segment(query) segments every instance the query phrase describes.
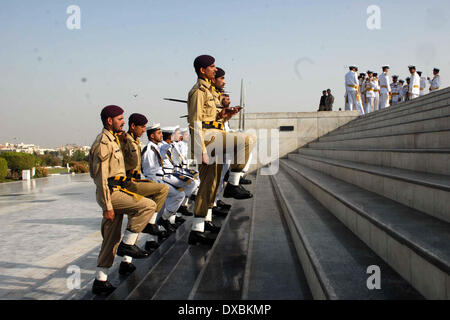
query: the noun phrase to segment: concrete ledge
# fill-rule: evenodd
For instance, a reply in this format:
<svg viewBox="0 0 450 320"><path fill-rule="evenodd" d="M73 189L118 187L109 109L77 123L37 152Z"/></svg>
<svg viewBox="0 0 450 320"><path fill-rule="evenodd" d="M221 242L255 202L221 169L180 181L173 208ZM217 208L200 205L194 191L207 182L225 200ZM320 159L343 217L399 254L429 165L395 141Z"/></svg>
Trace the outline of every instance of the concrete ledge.
<svg viewBox="0 0 450 320"><path fill-rule="evenodd" d="M450 114L450 106L447 100L443 102L438 102L434 107L425 111L421 111L421 110L414 112L408 109L401 112L402 113L389 114L382 118L369 119L354 125L355 126L346 125L339 128L328 134L327 136L338 135L343 133L363 131L367 129L371 129L376 128L387 126L394 124L399 124L406 123L419 120L422 120L447 116Z"/></svg>
<svg viewBox="0 0 450 320"><path fill-rule="evenodd" d="M448 247L448 243L450 235L450 227L444 223L409 209L394 210L395 207L400 208L400 206L388 200L380 201L377 196L372 196L367 192L311 169L305 168L289 160L282 160L281 164L322 204L404 278L428 299L449 299L445 281L449 274L450 268L450 253ZM413 226L421 226L425 234ZM373 205L369 205L368 199L373 199ZM376 212L374 211L376 207L380 207ZM414 232L407 231L408 229L415 230ZM422 220L421 224L417 219Z"/></svg>
<svg viewBox="0 0 450 320"><path fill-rule="evenodd" d="M369 147L375 149L392 149L396 148L401 149L433 149L431 148L440 149L450 149L450 130L442 130L444 131L426 132L417 132L405 134L399 134L383 135L372 137L366 137L334 141L313 141L308 144L308 147L319 148L341 148L345 147L352 148L365 148Z"/></svg>
<svg viewBox="0 0 450 320"><path fill-rule="evenodd" d="M321 190L313 185L305 190L297 183L304 183L294 179L291 173L283 170L271 178L293 238L311 290L315 299L420 299L421 297L414 289L378 257L323 206L310 196L317 197ZM379 290L369 290L366 285L367 274L366 270L369 265L378 265L383 271L383 287ZM331 203L332 199L328 197L324 202Z"/></svg>
<svg viewBox="0 0 450 320"><path fill-rule="evenodd" d="M362 129L358 131L354 131L338 134L324 136L319 138L319 141L340 141L350 139L368 137L373 137L398 134L405 134L419 132L432 132L450 129L450 116L446 116L444 117L438 117L430 119L417 120L395 124L379 125L378 127L369 129Z"/></svg>
<svg viewBox="0 0 450 320"><path fill-rule="evenodd" d="M382 167L388 167L435 174L450 175L450 150L410 149L382 149L378 150L374 149L351 149L347 148L337 149L327 149L301 148L297 150L299 154L337 160L343 160L366 164L374 165Z"/></svg>
<svg viewBox="0 0 450 320"><path fill-rule="evenodd" d="M438 175L424 174L398 169L384 168L340 160L333 160L295 154L290 154L289 159L357 186L369 191L373 192L435 217L444 221L450 222L450 213L447 206L450 201L450 180Z"/></svg>

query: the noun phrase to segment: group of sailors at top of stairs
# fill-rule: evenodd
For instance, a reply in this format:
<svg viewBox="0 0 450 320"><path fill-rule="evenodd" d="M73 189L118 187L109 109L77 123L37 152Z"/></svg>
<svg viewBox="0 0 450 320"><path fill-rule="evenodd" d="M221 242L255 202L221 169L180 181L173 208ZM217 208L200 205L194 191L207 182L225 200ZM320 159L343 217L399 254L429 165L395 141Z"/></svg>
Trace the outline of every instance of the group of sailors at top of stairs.
<svg viewBox="0 0 450 320"><path fill-rule="evenodd" d="M433 78L427 77L422 77L422 71L416 71L416 67L412 65L408 66L410 76L406 78L406 83L396 75L392 75L392 81L391 83L389 72L390 66L386 65L381 67L382 71L380 76L372 71L367 71L367 75L363 73L358 74L358 68L355 66L349 66L350 71L345 76L345 110L359 110L361 114L364 114L389 107L402 102L414 99L427 93L435 91L439 89L441 81L438 68L433 68Z"/></svg>
<svg viewBox="0 0 450 320"><path fill-rule="evenodd" d="M189 128L169 127L161 128L159 122L148 125L148 120L143 114L133 113L128 117L128 132L123 131L125 110L115 104L103 107L100 116L103 126L102 132L97 136L90 150L89 159L90 174L96 186L96 199L103 212L101 231L103 240L97 262L97 270L92 289L93 294L109 295L115 288L108 280L108 274L116 255L123 257L118 270L121 275L130 275L137 268L132 263L132 259L147 258L186 221L183 216L193 216L188 241L190 245L212 246L221 228L212 222L214 217L227 215L232 206L218 199L220 193L225 198L248 199L254 196L241 185L252 183L243 176L249 169L251 154L256 141L256 136L244 132L231 130L228 125L228 120L240 111L241 107L230 107L230 97L224 92L225 82L225 70L215 67L215 59L207 54L195 58L194 65L197 80L187 96ZM139 233L145 233L148 238L143 249L136 246ZM139 139L146 132L148 143L142 150ZM121 229L124 213L128 216L127 227L123 235Z"/></svg>

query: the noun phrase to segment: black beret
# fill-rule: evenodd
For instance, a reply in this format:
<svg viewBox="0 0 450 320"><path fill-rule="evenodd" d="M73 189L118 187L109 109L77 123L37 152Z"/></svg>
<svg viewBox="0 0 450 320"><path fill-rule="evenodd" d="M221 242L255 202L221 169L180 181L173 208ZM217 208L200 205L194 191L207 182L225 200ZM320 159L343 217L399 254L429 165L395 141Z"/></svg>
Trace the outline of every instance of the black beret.
<svg viewBox="0 0 450 320"><path fill-rule="evenodd" d="M194 61L194 67L196 72L199 72L200 68L205 68L213 64L214 64L215 60L214 57L207 55L200 55L202 56L198 56Z"/></svg>
<svg viewBox="0 0 450 320"><path fill-rule="evenodd" d="M221 68L217 67L217 71L215 77L216 79L224 76L225 75L225 71Z"/></svg>
<svg viewBox="0 0 450 320"><path fill-rule="evenodd" d="M438 68L434 68L433 71L435 71L439 73L440 70Z"/></svg>
<svg viewBox="0 0 450 320"><path fill-rule="evenodd" d="M133 122L135 125L144 126L148 123L148 122L147 118L143 115L138 113L134 113L130 115L129 120L129 124L130 126Z"/></svg>
<svg viewBox="0 0 450 320"><path fill-rule="evenodd" d="M103 108L100 115L103 122L109 117L113 118L120 115L124 113L124 111L121 107L114 105L110 105Z"/></svg>

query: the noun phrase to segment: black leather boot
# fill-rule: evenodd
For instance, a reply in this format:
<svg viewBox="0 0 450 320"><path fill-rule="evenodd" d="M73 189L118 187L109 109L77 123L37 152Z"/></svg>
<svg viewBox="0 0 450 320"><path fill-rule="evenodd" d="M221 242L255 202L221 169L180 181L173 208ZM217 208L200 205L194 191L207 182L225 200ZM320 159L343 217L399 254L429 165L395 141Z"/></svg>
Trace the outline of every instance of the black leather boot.
<svg viewBox="0 0 450 320"><path fill-rule="evenodd" d="M213 237L209 234L205 233L206 232L191 231L189 235L188 243L192 245L203 244L205 245L212 246L215 240L215 237Z"/></svg>
<svg viewBox="0 0 450 320"><path fill-rule="evenodd" d="M226 210L230 210L232 206L233 205L227 204L221 200L217 200L217 207L222 208Z"/></svg>
<svg viewBox="0 0 450 320"><path fill-rule="evenodd" d="M116 288L108 281L100 281L96 279L95 278L92 288L92 292L93 294L105 296L108 295L113 292Z"/></svg>
<svg viewBox="0 0 450 320"><path fill-rule="evenodd" d="M209 221L205 221L205 231L209 231L216 234L220 232L221 228L221 227L214 225L213 222Z"/></svg>
<svg viewBox="0 0 450 320"><path fill-rule="evenodd" d="M242 199L248 199L253 197L252 193L247 190L241 186L235 186L229 183L228 183L224 191L223 197L227 198Z"/></svg>
<svg viewBox="0 0 450 320"><path fill-rule="evenodd" d="M129 256L136 259L148 258L150 254L147 252L141 249L135 245L128 245L122 242L121 242L118 247L117 251L117 255L123 257L124 255Z"/></svg>
<svg viewBox="0 0 450 320"><path fill-rule="evenodd" d="M228 212L229 211L220 207L213 207L212 210L212 214L215 216L223 217L227 216Z"/></svg>
<svg viewBox="0 0 450 320"><path fill-rule="evenodd" d="M176 226L172 225L169 221L170 220L166 220L162 218L159 221L159 225L163 226L169 234L170 233L174 233L176 230Z"/></svg>
<svg viewBox="0 0 450 320"><path fill-rule="evenodd" d="M155 251L155 250L159 248L159 246L160 246L158 242L154 241L146 241L145 246L146 247L144 247L147 252L151 252L151 253Z"/></svg>
<svg viewBox="0 0 450 320"><path fill-rule="evenodd" d="M145 233L149 234L163 238L167 238L167 232L159 230L158 225L149 223L144 229L141 233Z"/></svg>
<svg viewBox="0 0 450 320"><path fill-rule="evenodd" d="M130 275L130 274L136 270L136 268L132 263L128 263L123 261L120 263L119 270L119 274L126 276Z"/></svg>
<svg viewBox="0 0 450 320"><path fill-rule="evenodd" d="M180 213L185 216L193 216L193 213L188 211L187 207L185 206L180 206L178 210L176 211L179 213Z"/></svg>

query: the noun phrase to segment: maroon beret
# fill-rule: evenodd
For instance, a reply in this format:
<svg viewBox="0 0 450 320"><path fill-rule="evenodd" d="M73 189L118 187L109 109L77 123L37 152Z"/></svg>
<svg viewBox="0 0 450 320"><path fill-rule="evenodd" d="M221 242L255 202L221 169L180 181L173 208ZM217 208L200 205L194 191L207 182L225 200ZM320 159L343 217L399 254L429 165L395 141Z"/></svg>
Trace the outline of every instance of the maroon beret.
<svg viewBox="0 0 450 320"><path fill-rule="evenodd" d="M114 105L110 105L103 108L100 115L101 115L101 119L103 122L109 117L113 118L120 115L124 113L124 111L121 107Z"/></svg>
<svg viewBox="0 0 450 320"><path fill-rule="evenodd" d="M198 73L200 69L201 68L205 68L213 64L214 64L215 60L214 57L207 55L200 55L202 56L198 56L194 61L194 67L196 72Z"/></svg>
<svg viewBox="0 0 450 320"><path fill-rule="evenodd" d="M225 71L221 68L217 67L217 71L215 77L216 79L224 76L225 75Z"/></svg>
<svg viewBox="0 0 450 320"><path fill-rule="evenodd" d="M135 125L144 126L148 123L148 122L147 118L143 115L138 113L134 113L130 115L128 124L131 125L133 122Z"/></svg>

